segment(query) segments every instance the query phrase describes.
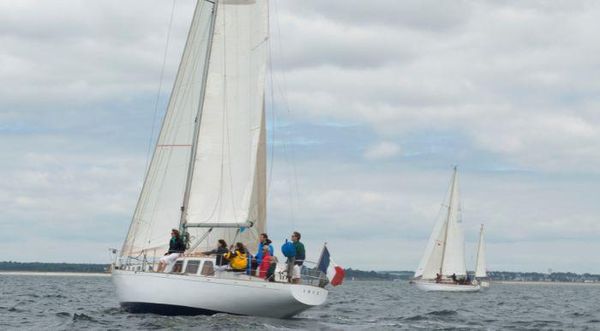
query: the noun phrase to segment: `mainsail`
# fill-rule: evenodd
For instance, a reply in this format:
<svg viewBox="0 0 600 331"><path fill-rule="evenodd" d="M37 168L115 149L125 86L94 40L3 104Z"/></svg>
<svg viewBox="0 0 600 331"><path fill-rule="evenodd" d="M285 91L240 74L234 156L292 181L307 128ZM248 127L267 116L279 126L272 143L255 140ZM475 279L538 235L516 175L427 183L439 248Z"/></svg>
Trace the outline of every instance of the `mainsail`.
<svg viewBox="0 0 600 331"><path fill-rule="evenodd" d="M487 277L486 266L485 253L484 238L483 223L481 226L478 246L477 253L476 266L475 277L479 278L483 278Z"/></svg>
<svg viewBox="0 0 600 331"><path fill-rule="evenodd" d="M431 235L424 255L415 273L415 277L420 277L424 279L435 279L437 274L448 276L454 274L458 276L462 276L466 275L466 266L464 256L464 237L461 225L462 221L460 211L458 181L458 175L455 167L450 188L450 194L446 217L439 220L436 224Z"/></svg>
<svg viewBox="0 0 600 331"><path fill-rule="evenodd" d="M256 233L264 231L266 219L266 190L265 175L266 169L264 95L268 34L268 2L264 0L228 0L212 1L198 0L181 63L156 147L122 252L126 256L145 254L162 254L168 243L170 228L179 228L181 224L193 224L200 227L188 228L192 239L205 238L197 248L201 250L214 246L218 239L242 241L251 248L256 246ZM208 228L202 224L252 224L252 231L229 227L216 227L207 235Z"/></svg>

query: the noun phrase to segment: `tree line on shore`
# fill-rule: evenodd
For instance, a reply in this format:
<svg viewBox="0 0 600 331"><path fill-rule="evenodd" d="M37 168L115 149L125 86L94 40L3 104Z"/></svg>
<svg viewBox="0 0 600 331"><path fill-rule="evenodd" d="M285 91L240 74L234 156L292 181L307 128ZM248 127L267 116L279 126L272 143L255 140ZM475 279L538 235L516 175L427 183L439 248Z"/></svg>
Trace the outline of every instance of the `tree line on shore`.
<svg viewBox="0 0 600 331"><path fill-rule="evenodd" d="M6 262L0 262L0 271L9 272L66 272L91 273L101 273L109 271L109 264L95 264L73 263L54 263L32 262L20 262L8 261Z"/></svg>
<svg viewBox="0 0 600 331"><path fill-rule="evenodd" d="M5 261L7 262L0 262L0 272L67 272L90 273L103 273L108 272L110 264L62 263L26 262ZM504 281L525 281L548 282L584 282L591 283L600 282L600 275L586 273L580 274L569 272L554 272L550 273L524 272L489 271L488 275L491 280ZM413 277L414 271L366 271L350 268L345 269L345 280L379 280L383 281L404 280L408 280Z"/></svg>

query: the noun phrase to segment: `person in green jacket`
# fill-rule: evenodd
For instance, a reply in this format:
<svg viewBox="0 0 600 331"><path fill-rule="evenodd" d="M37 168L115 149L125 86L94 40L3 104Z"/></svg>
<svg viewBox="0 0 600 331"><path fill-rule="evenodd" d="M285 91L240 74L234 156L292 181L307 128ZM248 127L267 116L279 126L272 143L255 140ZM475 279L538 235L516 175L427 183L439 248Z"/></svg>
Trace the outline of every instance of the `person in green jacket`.
<svg viewBox="0 0 600 331"><path fill-rule="evenodd" d="M304 244L300 242L301 236L300 232L294 231L291 237L291 239L296 249L296 254L294 260L294 264L292 272L292 283L299 284L301 280L301 268L305 259L305 249Z"/></svg>

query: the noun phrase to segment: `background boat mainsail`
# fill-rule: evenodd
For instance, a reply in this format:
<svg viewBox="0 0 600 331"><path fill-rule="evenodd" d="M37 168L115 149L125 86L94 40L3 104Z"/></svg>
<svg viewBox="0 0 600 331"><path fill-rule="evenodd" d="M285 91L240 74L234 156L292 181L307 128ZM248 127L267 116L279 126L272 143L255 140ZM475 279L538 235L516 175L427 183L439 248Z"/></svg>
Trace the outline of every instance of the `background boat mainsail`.
<svg viewBox="0 0 600 331"><path fill-rule="evenodd" d="M218 239L224 239L231 244L234 240L243 242L252 249L257 245L257 234L266 230L266 169L264 95L268 40L268 0L224 0L215 2L214 28L211 39L212 2L200 0L197 5L167 111L155 150L122 252L122 256L136 256L143 252L148 255L161 256L168 245L170 229L179 227L190 164L192 174L189 185L189 197L183 219L183 223L242 223L250 220L254 225L252 229L239 232L239 228L214 228L196 250L214 248ZM195 159L190 162L197 115L199 122ZM193 240L202 237L209 228L188 228Z"/></svg>

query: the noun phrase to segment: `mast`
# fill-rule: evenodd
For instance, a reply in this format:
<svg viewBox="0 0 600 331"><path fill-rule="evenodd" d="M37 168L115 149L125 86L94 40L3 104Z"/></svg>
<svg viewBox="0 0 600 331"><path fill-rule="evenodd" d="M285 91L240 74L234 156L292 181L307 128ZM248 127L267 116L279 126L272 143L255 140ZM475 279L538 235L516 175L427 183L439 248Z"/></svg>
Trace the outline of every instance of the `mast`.
<svg viewBox="0 0 600 331"><path fill-rule="evenodd" d="M457 166L454 166L454 170L450 192L448 211L445 223L445 228L444 241L443 245L441 261L439 271L440 269L440 275L442 275L443 269L444 261L446 250L448 235L450 217L452 212L452 204L454 197L454 187L456 183Z"/></svg>
<svg viewBox="0 0 600 331"><path fill-rule="evenodd" d="M211 0L204 0L213 4L213 6L210 18L210 26L208 38L209 38L204 63L202 78L202 83L200 95L200 101L197 114L195 120L193 139L191 148L190 159L188 167L188 173L186 179L186 186L181 211L179 230L182 235L187 219L186 217L187 213L187 208L189 204L191 186L194 169L194 162L196 157L199 132L206 89L210 59L213 41L214 32L219 0L209 1Z"/></svg>

